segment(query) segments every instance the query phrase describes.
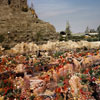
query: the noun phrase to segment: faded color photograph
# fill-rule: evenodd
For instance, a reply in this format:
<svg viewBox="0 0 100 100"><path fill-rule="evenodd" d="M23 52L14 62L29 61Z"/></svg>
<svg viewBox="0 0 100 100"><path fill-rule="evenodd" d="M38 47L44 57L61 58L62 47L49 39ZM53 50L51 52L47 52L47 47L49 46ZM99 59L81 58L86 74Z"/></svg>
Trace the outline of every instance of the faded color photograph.
<svg viewBox="0 0 100 100"><path fill-rule="evenodd" d="M0 100L100 100L100 0L0 0Z"/></svg>

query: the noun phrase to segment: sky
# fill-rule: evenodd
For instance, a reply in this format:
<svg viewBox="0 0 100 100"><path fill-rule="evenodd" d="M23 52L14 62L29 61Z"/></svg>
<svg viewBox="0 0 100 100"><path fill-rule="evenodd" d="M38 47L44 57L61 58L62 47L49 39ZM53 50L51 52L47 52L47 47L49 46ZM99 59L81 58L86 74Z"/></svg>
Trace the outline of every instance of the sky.
<svg viewBox="0 0 100 100"><path fill-rule="evenodd" d="M32 2L36 11L36 14L37 12L39 18L47 22L49 22L53 25L55 26L57 32L62 31L64 31L66 27L66 24L68 21L71 27L71 31L74 33L84 32L85 31L87 26L91 29L97 29L97 28L100 24L100 0L28 0L28 5L30 6Z"/></svg>

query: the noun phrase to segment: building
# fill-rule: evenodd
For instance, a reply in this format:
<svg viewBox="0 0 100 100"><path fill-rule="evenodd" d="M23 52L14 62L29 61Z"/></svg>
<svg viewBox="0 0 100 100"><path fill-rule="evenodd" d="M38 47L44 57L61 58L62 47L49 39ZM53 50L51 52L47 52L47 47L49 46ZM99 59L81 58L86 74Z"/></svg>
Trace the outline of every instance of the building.
<svg viewBox="0 0 100 100"><path fill-rule="evenodd" d="M85 34L86 39L87 38L90 38L92 36L98 35L98 33L87 33L89 34Z"/></svg>
<svg viewBox="0 0 100 100"><path fill-rule="evenodd" d="M98 33L87 33L91 36L98 35Z"/></svg>

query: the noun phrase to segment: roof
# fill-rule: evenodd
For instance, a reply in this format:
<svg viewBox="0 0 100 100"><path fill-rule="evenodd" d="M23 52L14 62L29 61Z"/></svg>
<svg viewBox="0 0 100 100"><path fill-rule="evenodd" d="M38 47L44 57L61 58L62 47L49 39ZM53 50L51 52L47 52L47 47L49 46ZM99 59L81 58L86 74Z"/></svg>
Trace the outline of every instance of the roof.
<svg viewBox="0 0 100 100"><path fill-rule="evenodd" d="M98 33L87 33L90 35L98 35Z"/></svg>

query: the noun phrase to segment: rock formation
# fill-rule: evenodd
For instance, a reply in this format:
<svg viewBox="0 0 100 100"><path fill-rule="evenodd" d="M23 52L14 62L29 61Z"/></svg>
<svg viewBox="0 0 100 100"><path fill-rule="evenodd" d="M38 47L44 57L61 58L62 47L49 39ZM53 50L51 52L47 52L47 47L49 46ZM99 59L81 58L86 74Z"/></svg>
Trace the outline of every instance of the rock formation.
<svg viewBox="0 0 100 100"><path fill-rule="evenodd" d="M33 42L38 43L40 44L45 43L49 40L53 40L57 39L57 35L58 36L55 29L53 25L52 25L47 22L45 22L39 19L38 18L37 13L36 15L34 8L33 10L29 8L28 8L27 4L27 0L0 0L0 44L7 49L11 48L12 47L18 43L25 42L30 42L35 41Z"/></svg>
<svg viewBox="0 0 100 100"><path fill-rule="evenodd" d="M27 0L0 0L0 5L7 5L5 6L9 5L12 9L13 8L21 9L26 6L27 8Z"/></svg>

